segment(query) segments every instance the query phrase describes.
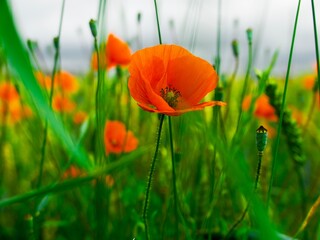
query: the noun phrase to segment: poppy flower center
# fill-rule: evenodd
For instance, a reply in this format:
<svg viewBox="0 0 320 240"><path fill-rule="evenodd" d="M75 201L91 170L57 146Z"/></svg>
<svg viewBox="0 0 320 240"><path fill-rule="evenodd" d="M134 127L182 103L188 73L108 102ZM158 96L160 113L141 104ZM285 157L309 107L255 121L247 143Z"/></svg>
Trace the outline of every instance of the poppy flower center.
<svg viewBox="0 0 320 240"><path fill-rule="evenodd" d="M167 86L167 87L161 89L160 92L161 97L167 102L170 107L175 108L177 106L178 102L178 98L182 96L181 95L179 91L172 87Z"/></svg>

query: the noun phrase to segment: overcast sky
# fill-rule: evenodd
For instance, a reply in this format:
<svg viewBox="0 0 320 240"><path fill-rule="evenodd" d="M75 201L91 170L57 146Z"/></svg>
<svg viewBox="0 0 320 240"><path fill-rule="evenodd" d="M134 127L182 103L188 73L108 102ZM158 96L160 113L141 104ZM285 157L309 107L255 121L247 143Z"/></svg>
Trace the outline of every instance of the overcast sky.
<svg viewBox="0 0 320 240"><path fill-rule="evenodd" d="M272 53L276 50L281 51L275 72L284 75L286 71L288 57L294 21L298 0L222 0L221 45L222 71L227 73L232 71L234 63L231 53L230 43L235 38L239 40L240 45L241 63L240 67L244 72L247 59L246 28L252 28L254 46L258 49L255 67L264 68L270 60ZM186 47L195 54L207 60L212 63L217 51L216 45L217 35L218 0L158 0L159 11L163 42L179 44ZM61 38L62 56L62 67L73 72L84 72L88 71L91 50L93 42L88 25L89 20L97 18L99 0L66 0ZM107 32L112 32L124 39L131 42L133 51L138 48L158 44L158 39L153 0L108 0L107 5ZM12 0L12 8L17 21L18 27L24 39L30 39L38 41L40 47L47 56L47 63L49 70L52 66L52 57L49 50L52 49L52 39L58 34L59 22L62 4L62 0ZM314 41L312 20L311 5L310 1L302 1L292 67L293 74L303 71L311 72L315 59ZM140 29L137 23L137 13L142 13ZM320 2L316 0L316 10L320 11ZM141 41L140 46L136 40L139 34ZM171 21L174 25L174 31L170 26ZM320 26L319 16L316 25Z"/></svg>

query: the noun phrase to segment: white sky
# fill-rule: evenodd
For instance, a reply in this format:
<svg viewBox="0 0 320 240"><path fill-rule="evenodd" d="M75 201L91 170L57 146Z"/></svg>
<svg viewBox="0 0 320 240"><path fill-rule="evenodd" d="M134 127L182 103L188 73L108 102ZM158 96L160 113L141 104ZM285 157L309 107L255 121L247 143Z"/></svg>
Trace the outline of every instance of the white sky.
<svg viewBox="0 0 320 240"><path fill-rule="evenodd" d="M249 27L253 29L253 39L254 45L258 45L259 50L255 67L264 68L269 61L271 55L277 48L281 51L275 71L279 74L285 74L295 16L298 0L222 0L222 43L221 55L222 61L221 66L223 72L229 72L233 70L234 61L231 54L230 42L236 37L240 44L241 63L240 68L245 71L247 56L247 47L245 30ZM216 52L218 0L158 0L163 43L176 43L186 47L195 54L212 62ZM85 72L89 66L90 54L93 42L88 25L90 18L96 19L98 11L98 0L66 0L61 39L62 55L62 65L64 69L72 71ZM158 44L158 39L153 0L108 0L107 5L107 32L112 32L126 40L131 41L133 52L138 48L136 40L137 34L141 34L142 47ZM18 27L24 39L30 38L37 41L48 57L47 61L50 69L52 62L49 49L52 48L52 39L57 35L58 31L62 0L12 0L12 8L17 21ZM311 5L310 1L302 1L292 67L293 74L303 71L312 71L312 66L315 61L314 41L312 20ZM139 30L136 19L138 12L142 13L142 22ZM170 31L169 21L174 21L175 32ZM316 0L316 10L320 11L320 2ZM319 30L320 22L318 13L317 25ZM260 31L260 40L258 36Z"/></svg>

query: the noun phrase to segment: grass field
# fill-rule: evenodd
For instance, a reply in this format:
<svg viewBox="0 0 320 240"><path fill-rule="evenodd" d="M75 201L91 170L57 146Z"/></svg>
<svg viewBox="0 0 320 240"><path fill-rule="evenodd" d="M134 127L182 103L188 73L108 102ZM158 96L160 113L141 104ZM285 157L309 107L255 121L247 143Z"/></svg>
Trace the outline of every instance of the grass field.
<svg viewBox="0 0 320 240"><path fill-rule="evenodd" d="M60 34L54 40L54 66L49 73L41 68L41 51L35 41L21 40L7 0L1 0L0 6L0 221L0 239L240 239L320 239L320 180L319 175L320 123L320 95L317 26L314 24L315 46L315 61L312 71L290 76L291 62L299 13L299 1L293 30L290 55L284 77L275 76L272 71L277 62L278 52L274 52L266 69L256 69L252 61L254 34L251 29L247 29L247 57L246 69L239 69L239 46L236 39L230 45L233 51L232 74L226 74L220 71L221 54L216 51L214 61L210 63L194 55L187 49L177 45L162 44L161 32L156 0L154 1L159 41L158 45L133 52L126 41L111 33L106 34L104 29L105 1L100 1L98 20L87 20L92 33L93 53L86 74L74 75L62 68L60 50Z"/></svg>

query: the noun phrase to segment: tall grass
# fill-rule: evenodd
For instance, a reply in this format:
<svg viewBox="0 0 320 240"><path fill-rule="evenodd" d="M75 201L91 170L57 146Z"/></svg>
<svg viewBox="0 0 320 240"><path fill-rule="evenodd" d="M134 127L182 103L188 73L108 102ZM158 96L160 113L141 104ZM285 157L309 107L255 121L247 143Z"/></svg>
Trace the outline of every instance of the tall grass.
<svg viewBox="0 0 320 240"><path fill-rule="evenodd" d="M254 67L252 46L256 40L250 29L247 33L248 60L246 76L238 76L239 54L238 42L234 42L235 69L231 76L225 76L220 67L223 54L220 50L222 26L221 17L222 1L218 1L217 18L217 44L215 66L220 78L219 87L209 94L208 99L227 101L227 106L187 113L176 117L154 114L144 111L134 104L127 88L128 70L119 66L112 72L107 70L108 61L105 57L107 25L104 19L110 10L106 1L100 1L97 21L90 21L93 49L97 54L98 70L88 69L86 76L77 76L81 87L74 99L77 103L77 108L86 110L89 117L79 126L72 119L73 115L56 113L52 106L54 85L53 80L49 97L40 86L34 74L35 70L39 68L35 51L29 56L26 47L17 31L8 0L2 0L0 4L0 50L4 49L4 57L0 54L0 85L5 75L10 75L9 83L14 80L24 103L33 107L34 117L15 124L1 126L0 148L2 160L1 164L0 207L0 238L31 239L251 239L285 239L284 235L307 239L319 239L319 225L315 216L319 210L319 200L317 172L320 166L315 155L320 145L317 104L303 136L300 131L302 126L290 111L289 105L299 106L298 93L305 95L307 104L312 102L312 93L301 88L303 79L298 79L289 86L294 47L301 1L298 2L285 79L277 79L271 74L279 54L276 50L266 69L252 71ZM139 140L139 147L130 153L125 152L127 142L130 136L126 132L121 153L110 153L106 152L105 123L109 120L123 121ZM258 99L268 94L268 107L262 107L263 111L270 108L279 119L274 123L265 116L259 116ZM59 33L56 39L55 64L50 78L54 80L56 71L63 69L59 64L60 46L59 42L63 18L61 13ZM157 1L153 0L159 43L166 42L162 37ZM317 69L319 65L316 12L312 1ZM269 138L256 139L257 134L266 134L260 127L261 124L268 130ZM67 175L69 167L75 167L79 172L71 177ZM243 103L249 94L252 102L246 109ZM277 87L283 87L283 93L278 94ZM260 142L269 143L261 149ZM301 115L306 114L306 109L301 109ZM152 154L151 165L149 170L150 154ZM29 57L36 63L34 68ZM155 141L153 131L157 132ZM318 76L318 92L320 85Z"/></svg>

